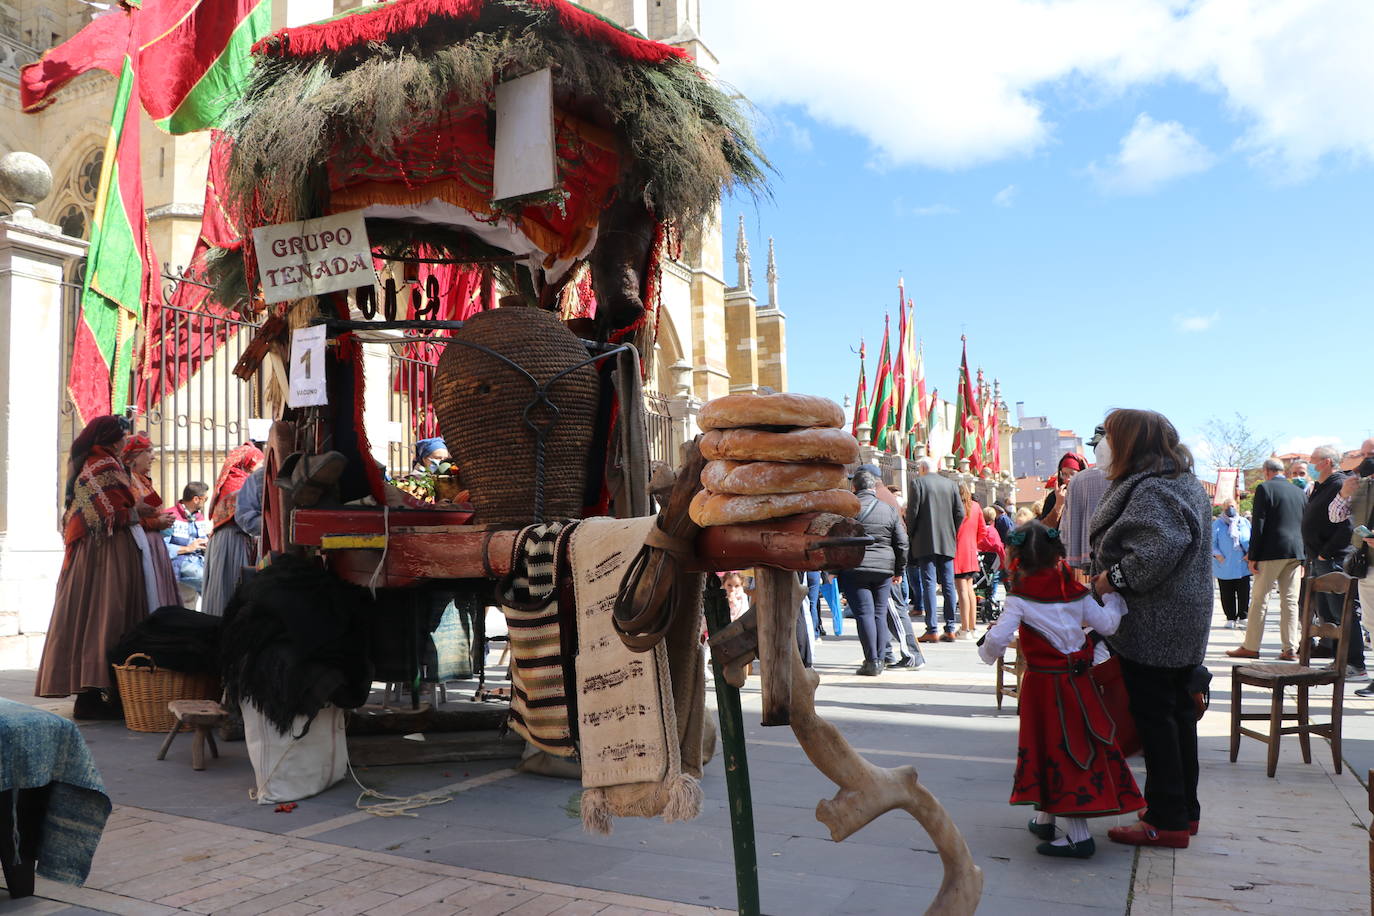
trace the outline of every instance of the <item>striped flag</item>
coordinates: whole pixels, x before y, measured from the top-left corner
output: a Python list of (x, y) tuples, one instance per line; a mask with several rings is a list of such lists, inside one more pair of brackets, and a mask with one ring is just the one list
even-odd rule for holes
[(967, 460), (973, 473), (978, 473), (981, 468), (980, 457), (978, 451), (978, 432), (979, 422), (977, 400), (968, 370), (966, 338), (961, 338), (963, 342), (963, 352), (959, 374), (959, 385), (956, 402), (956, 423), (952, 452), (957, 462)]
[(126, 54), (121, 68), (93, 215), (81, 303), (81, 315), (76, 327), (68, 384), (69, 395), (84, 422), (101, 415), (122, 413), (128, 403), (134, 334), (145, 302), (155, 295), (156, 260), (148, 241), (140, 172), (140, 128), (137, 107), (132, 104), (135, 80), (131, 54)]
[(20, 93), (22, 110), (36, 113), (51, 103), (55, 94), (77, 76), (92, 70), (106, 70), (119, 78), (98, 189), (68, 385), (72, 400), (83, 419), (124, 410), (128, 403), (133, 337), (147, 306), (156, 302), (158, 263), (148, 239), (142, 189), (138, 110), (141, 105), (160, 128), (176, 134), (216, 126), (241, 95), (251, 63), (250, 47), (270, 26), (271, 0), (148, 0), (142, 7), (131, 1), (97, 18), (21, 72)]
[(906, 355), (905, 339), (909, 328), (902, 282), (899, 278), (899, 332), (893, 370), (893, 407), (891, 423), (893, 434), (889, 439), (894, 450), (900, 450), (900, 444), (905, 438), (905, 408), (908, 395), (908, 374), (911, 367)]
[(889, 439), (889, 433), (893, 423), (893, 384), (889, 338), (890, 316), (885, 316), (884, 336), (877, 369), (875, 373), (874, 396), (871, 412), (872, 434), (870, 444), (885, 450)]
[[(929, 406), (926, 392), (923, 359), (923, 346), (917, 349), (912, 371), (912, 383), (907, 405), (907, 429), (914, 434), (925, 421), (929, 413)], [(913, 439), (908, 456), (914, 457), (914, 441)]]
[(938, 421), (937, 410), (939, 402), (939, 397), (938, 388), (934, 388), (929, 401), (929, 408), (926, 417), (926, 426), (927, 448), (929, 448), (929, 441), (934, 432)]
[(119, 72), (107, 65), (113, 48), (123, 51), (131, 38), (135, 46), (127, 54), (136, 73), (137, 91), (142, 105), (159, 128), (176, 135), (219, 126), (228, 109), (241, 97), (252, 63), (251, 46), (271, 29), (271, 0), (148, 0), (141, 6), (130, 4), (97, 18), (66, 42), (47, 51), (37, 63), (24, 67), (21, 79), (21, 103), (25, 112), (37, 112), (52, 102), (52, 96), (76, 76), (95, 68)]
[(859, 350), (860, 370), (855, 400), (855, 410), (851, 433), (857, 438), (859, 434), (859, 428), (868, 422), (869, 413), (868, 402), (868, 396), (864, 361), (865, 357), (865, 346), (862, 338)]

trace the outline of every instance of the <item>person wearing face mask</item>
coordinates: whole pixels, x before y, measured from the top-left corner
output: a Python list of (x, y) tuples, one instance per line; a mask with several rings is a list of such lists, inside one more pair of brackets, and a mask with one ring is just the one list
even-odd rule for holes
[(1089, 523), (1110, 482), (1106, 475), (1106, 469), (1111, 463), (1111, 451), (1106, 439), (1105, 427), (1099, 424), (1087, 444), (1093, 451), (1096, 465), (1072, 475), (1068, 485), (1064, 511), (1059, 526), (1069, 565), (1078, 570), (1086, 570), (1090, 562)]
[(1211, 533), (1212, 543), (1213, 573), (1217, 581), (1227, 629), (1236, 629), (1239, 622), (1246, 621), (1249, 607), (1251, 576), (1247, 556), (1250, 545), (1250, 523), (1239, 515), (1235, 499), (1228, 499), (1223, 503), (1221, 514), (1214, 520)]
[(1288, 474), (1289, 481), (1305, 493), (1309, 492), (1312, 486), (1312, 482), (1308, 475), (1309, 463), (1301, 460), (1296, 460), (1289, 465)]
[(437, 437), (418, 440), (415, 447), (415, 459), (413, 467), (413, 471), (417, 473), (431, 473), (437, 470), (441, 463), (450, 460), (451, 456), (444, 439)]
[[(1360, 466), (1343, 481), (1341, 488), (1328, 507), (1328, 517), (1331, 522), (1352, 524), (1351, 550), (1374, 554), (1374, 536), (1368, 536), (1367, 532), (1374, 527), (1374, 437), (1363, 442), (1362, 451), (1365, 457)], [(1370, 564), (1370, 568), (1357, 584), (1361, 607), (1374, 607), (1374, 564)], [(1355, 690), (1355, 695), (1364, 698), (1374, 697), (1374, 684)], [(1360, 632), (1357, 628), (1352, 634), (1353, 639), (1360, 640)]]

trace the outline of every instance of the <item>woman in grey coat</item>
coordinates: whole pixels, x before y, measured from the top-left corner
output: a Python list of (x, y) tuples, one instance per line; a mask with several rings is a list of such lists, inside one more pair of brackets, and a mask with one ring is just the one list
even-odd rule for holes
[(1112, 456), (1106, 475), (1111, 482), (1090, 523), (1094, 593), (1119, 592), (1130, 610), (1109, 643), (1119, 656), (1132, 714), (1141, 739), (1146, 763), (1145, 796), (1148, 808), (1138, 823), (1109, 830), (1111, 840), (1132, 845), (1186, 847), (1199, 822), (1197, 736), (1197, 712), (1189, 687), (1190, 675), (1204, 659), (1212, 611), (1210, 501), (1193, 472), (1193, 458), (1168, 419), (1154, 411), (1120, 409), (1109, 414), (1105, 426)]
[(907, 534), (898, 511), (878, 498), (876, 493), (877, 479), (868, 471), (860, 468), (851, 479), (861, 507), (858, 519), (874, 542), (867, 547), (863, 559), (857, 567), (839, 572), (839, 584), (853, 613), (865, 661), (856, 673), (863, 676), (876, 676), (884, 670), (883, 651), (887, 645), (887, 612), (891, 587), (899, 581), (905, 570), (908, 547)]

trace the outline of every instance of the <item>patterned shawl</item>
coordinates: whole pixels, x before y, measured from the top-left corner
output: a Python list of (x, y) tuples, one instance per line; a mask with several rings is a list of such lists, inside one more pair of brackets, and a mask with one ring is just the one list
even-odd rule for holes
[(152, 450), (152, 443), (145, 435), (135, 434), (127, 437), (122, 457), (128, 473), (132, 491), (137, 500), (155, 509), (160, 509), (163, 504), (162, 499), (156, 490), (149, 475), (137, 473), (132, 469), (132, 462), (140, 453)]
[(74, 482), (73, 498), (64, 515), (63, 524), (64, 542), (69, 545), (88, 535), (98, 538), (109, 536), (117, 528), (126, 526), (137, 519), (135, 507), (137, 503), (126, 469), (114, 452), (105, 446), (93, 446)]
[(234, 519), (237, 493), (252, 472), (264, 459), (263, 453), (255, 446), (250, 443), (245, 443), (230, 452), (223, 465), (216, 481), (214, 503), (211, 514), (212, 528), (217, 530)]

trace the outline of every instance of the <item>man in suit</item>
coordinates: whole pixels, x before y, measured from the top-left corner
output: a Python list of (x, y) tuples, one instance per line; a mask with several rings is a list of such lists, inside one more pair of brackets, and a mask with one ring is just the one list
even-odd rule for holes
[[(920, 583), (927, 623), (926, 633), (918, 639), (922, 642), (953, 642), (956, 623), (953, 560), (956, 550), (956, 535), (965, 514), (957, 486), (953, 481), (939, 475), (936, 460), (925, 456), (917, 462), (917, 476), (910, 481), (906, 520), (911, 553), (920, 571)], [(945, 633), (937, 636), (936, 615), (936, 584), (937, 576), (944, 599)]]
[(1304, 552), (1302, 526), (1305, 498), (1303, 492), (1284, 475), (1282, 461), (1271, 457), (1264, 462), (1262, 469), (1265, 480), (1256, 489), (1253, 505), (1251, 538), (1248, 559), (1254, 578), (1246, 632), (1242, 645), (1226, 654), (1236, 658), (1257, 658), (1264, 631), (1268, 595), (1277, 581), (1280, 593), (1280, 634), (1282, 650), (1278, 660), (1295, 660), (1301, 629), (1297, 610), (1298, 578)]

